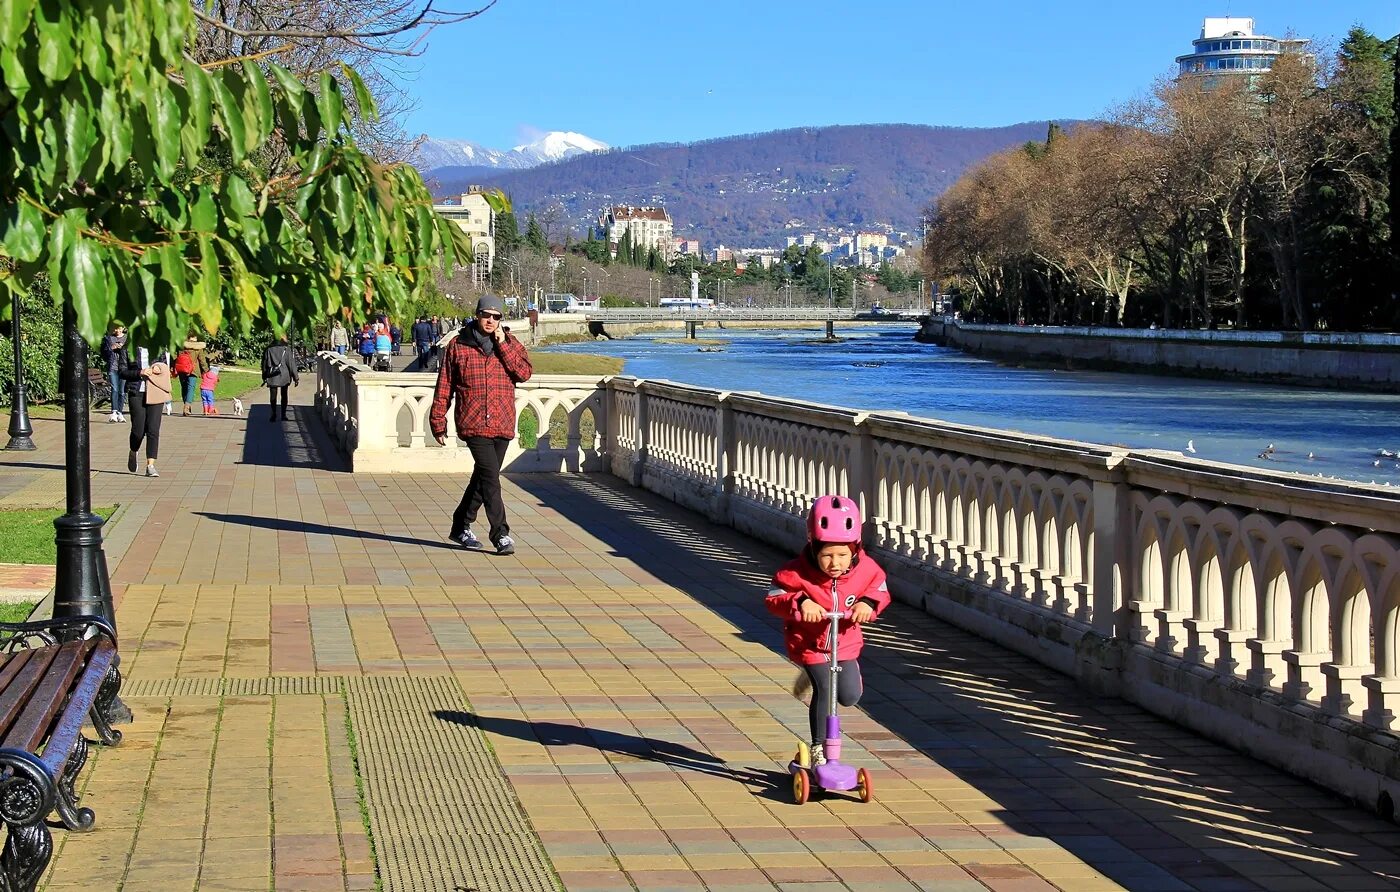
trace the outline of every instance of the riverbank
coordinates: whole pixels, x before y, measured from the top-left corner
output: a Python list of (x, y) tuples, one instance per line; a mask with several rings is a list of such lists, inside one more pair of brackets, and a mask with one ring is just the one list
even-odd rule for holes
[(969, 323), (931, 316), (923, 321), (915, 340), (1017, 364), (1070, 370), (1083, 369), (1244, 381), (1269, 384), (1400, 394), (1400, 335), (1356, 333), (1163, 330), (989, 325)]

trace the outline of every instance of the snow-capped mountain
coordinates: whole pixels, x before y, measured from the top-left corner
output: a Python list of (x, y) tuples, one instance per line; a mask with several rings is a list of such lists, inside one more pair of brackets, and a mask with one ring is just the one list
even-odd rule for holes
[(425, 138), (415, 157), (415, 165), (424, 172), (450, 166), (455, 167), (467, 166), (506, 169), (526, 169), (579, 154), (608, 149), (608, 145), (578, 133), (553, 131), (530, 143), (513, 147), (508, 151), (492, 149), (464, 140)]

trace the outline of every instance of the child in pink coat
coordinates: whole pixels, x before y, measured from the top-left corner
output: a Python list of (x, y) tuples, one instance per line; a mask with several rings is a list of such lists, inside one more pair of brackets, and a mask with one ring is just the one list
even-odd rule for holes
[(855, 706), (864, 690), (858, 660), (863, 644), (862, 625), (874, 620), (890, 603), (884, 570), (861, 548), (861, 515), (854, 501), (834, 494), (817, 498), (808, 516), (808, 542), (801, 554), (776, 571), (766, 598), (767, 609), (783, 619), (785, 644), (789, 658), (803, 670), (794, 687), (794, 695), (801, 696), (808, 688), (814, 690), (809, 709), (813, 766), (825, 763), (821, 744), (825, 737), (826, 717), (831, 695), (829, 670), (830, 624), (826, 612), (840, 610), (848, 615), (839, 622), (836, 646), (839, 667), (836, 697), (841, 706)]
[(217, 410), (214, 405), (216, 389), (220, 370), (220, 366), (210, 366), (209, 370), (204, 373), (200, 382), (203, 411), (204, 415), (218, 415)]

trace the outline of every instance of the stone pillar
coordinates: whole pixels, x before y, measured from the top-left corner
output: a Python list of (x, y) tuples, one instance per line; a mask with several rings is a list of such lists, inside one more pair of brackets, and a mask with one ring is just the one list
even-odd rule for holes
[[(1106, 639), (1122, 635), (1119, 607), (1133, 597), (1126, 560), (1130, 539), (1129, 488), (1124, 484), (1111, 479), (1093, 482), (1093, 510), (1094, 536), (1090, 572), (1092, 629)], [(1109, 468), (1116, 470), (1127, 456), (1127, 452), (1115, 452), (1109, 459)], [(1122, 591), (1115, 592), (1115, 584), (1122, 587)]]
[(646, 382), (638, 382), (636, 386), (636, 443), (629, 475), (630, 484), (641, 488), (644, 478), (644, 470), (649, 439), (649, 415), (646, 389)]
[(730, 503), (735, 486), (734, 471), (737, 455), (737, 442), (734, 432), (734, 413), (729, 392), (723, 392), (718, 395), (715, 468), (716, 472), (715, 488), (711, 500), (709, 516), (713, 522), (730, 525)]
[(859, 413), (854, 420), (855, 428), (851, 463), (848, 470), (850, 485), (849, 497), (855, 500), (860, 509), (863, 520), (862, 543), (869, 548), (875, 531), (872, 518), (876, 508), (874, 473), (873, 439), (868, 428), (869, 413)]

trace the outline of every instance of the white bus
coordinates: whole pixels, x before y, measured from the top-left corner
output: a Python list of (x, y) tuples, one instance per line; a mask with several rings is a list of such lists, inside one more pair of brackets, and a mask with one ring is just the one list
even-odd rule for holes
[(660, 308), (678, 311), (690, 309), (711, 310), (715, 309), (715, 300), (706, 298), (662, 298), (657, 302)]

